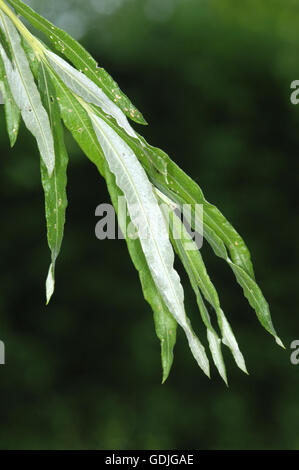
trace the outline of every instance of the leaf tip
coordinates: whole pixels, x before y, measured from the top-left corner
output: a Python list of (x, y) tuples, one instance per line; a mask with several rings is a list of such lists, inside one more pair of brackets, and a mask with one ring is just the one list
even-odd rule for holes
[(283, 343), (279, 337), (277, 336), (275, 336), (275, 340), (278, 345), (284, 349), (286, 349)]
[(143, 115), (135, 108), (135, 113), (134, 111), (130, 113), (126, 113), (129, 118), (138, 124), (146, 126), (148, 125), (148, 123), (145, 119)]
[(237, 362), (238, 367), (243, 371), (241, 372), (243, 372), (247, 375), (249, 375), (249, 373), (247, 369), (247, 366), (246, 366), (244, 358), (242, 359), (244, 360)]
[(161, 383), (162, 385), (167, 381), (168, 375), (164, 375), (164, 373), (162, 379)]
[(15, 134), (14, 136), (10, 137), (12, 136), (9, 137), (10, 145), (11, 150), (14, 146), (16, 142), (17, 138), (17, 137)]
[(52, 263), (51, 263), (46, 281), (46, 305), (48, 305), (52, 296), (54, 292), (54, 287), (55, 283), (54, 278), (54, 267)]
[(228, 383), (228, 381), (226, 373), (222, 373), (224, 374), (221, 374), (221, 376), (227, 388), (229, 386)]
[(171, 362), (166, 364), (163, 364), (162, 369), (163, 367), (162, 379), (161, 384), (163, 385), (167, 380), (169, 376), (173, 361), (171, 359)]
[(141, 118), (140, 118), (138, 123), (142, 125), (147, 126), (148, 124), (148, 123), (142, 115)]

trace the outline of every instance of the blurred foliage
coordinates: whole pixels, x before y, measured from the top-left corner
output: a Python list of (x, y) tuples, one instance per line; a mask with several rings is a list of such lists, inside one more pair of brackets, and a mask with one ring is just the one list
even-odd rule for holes
[[(238, 3), (231, 0), (54, 0), (28, 2), (40, 12), (78, 38), (110, 73), (144, 114), (150, 125), (141, 131), (150, 142), (161, 147), (201, 185), (209, 201), (214, 202), (244, 236), (252, 252), (257, 278), (269, 302), (276, 327), (287, 347), (283, 352), (261, 328), (225, 263), (213, 256), (205, 243), (203, 251), (226, 313), (234, 328), (248, 365), (250, 376), (241, 375), (227, 353), (230, 388), (226, 389), (214, 370), (212, 382), (205, 378), (192, 359), (183, 335), (179, 333), (174, 368), (166, 385), (160, 385), (160, 353), (150, 309), (143, 299), (138, 279), (123, 241), (98, 241), (94, 235), (96, 205), (109, 201), (104, 182), (73, 142), (67, 138), (70, 156), (67, 223), (62, 253), (57, 265), (56, 293), (49, 306), (45, 308), (44, 285), (49, 259), (45, 231), (43, 197), (40, 181), (38, 153), (33, 140), (24, 127), (15, 148), (11, 151), (4, 127), (4, 110), (0, 110), (0, 137), (1, 159), (0, 185), (2, 216), (1, 230), (0, 319), (0, 337), (6, 344), (6, 366), (0, 366), (0, 448), (8, 449), (299, 449), (298, 366), (291, 365), (289, 344), (299, 338), (298, 305), (298, 219), (295, 215), (298, 182), (299, 108), (290, 104), (290, 82), (299, 78), (298, 46), (299, 4), (294, 0), (244, 0)], [(186, 287), (186, 305), (196, 327), (200, 322), (193, 293)]]

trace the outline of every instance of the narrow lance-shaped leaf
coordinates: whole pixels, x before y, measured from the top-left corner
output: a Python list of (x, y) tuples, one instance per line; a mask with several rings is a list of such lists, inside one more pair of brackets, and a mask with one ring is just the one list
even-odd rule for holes
[(41, 170), (42, 184), (44, 189), (47, 226), (48, 243), (51, 251), (51, 262), (46, 283), (46, 295), (48, 303), (54, 291), (55, 277), (54, 273), (56, 260), (60, 250), (63, 237), (65, 220), (65, 213), (67, 205), (66, 187), (67, 183), (67, 172), (68, 156), (64, 142), (64, 132), (62, 127), (59, 107), (56, 98), (56, 91), (49, 74), (43, 63), (41, 63), (39, 73), (38, 82), (41, 93), (43, 103), (49, 115), (51, 127), (54, 136), (55, 156), (55, 166), (51, 177), (41, 159)]
[(141, 114), (128, 98), (120, 89), (118, 85), (106, 71), (102, 67), (98, 67), (97, 63), (89, 53), (73, 38), (69, 34), (53, 25), (53, 24), (41, 16), (26, 4), (19, 0), (7, 0), (16, 10), (20, 14), (26, 18), (33, 26), (46, 35), (53, 45), (69, 59), (78, 69), (83, 71), (85, 75), (100, 87), (111, 100), (116, 102), (119, 108), (130, 118), (134, 121), (141, 124), (146, 124), (146, 122)]
[(212, 301), (210, 297), (219, 299), (217, 293), (211, 282), (204, 265), (196, 244), (187, 231), (184, 225), (175, 212), (170, 210), (171, 205), (171, 201), (158, 191), (159, 196), (164, 203), (164, 207), (170, 220), (170, 227), (172, 231), (172, 242), (185, 268), (196, 296), (198, 305), (203, 321), (207, 328), (207, 334), (212, 355), (215, 364), (222, 378), (227, 383), (226, 371), (221, 351), (221, 347), (220, 340), (211, 323), (209, 314), (201, 295), (200, 290), (208, 301), (213, 305), (217, 313), (218, 322), (222, 333), (224, 343), (230, 348), (238, 366), (245, 372), (247, 372), (244, 359), (239, 349), (231, 329), (228, 330), (224, 325), (224, 318), (226, 326), (228, 324), (221, 309), (218, 301), (219, 309), (216, 305), (216, 300)]
[(137, 139), (137, 135), (129, 123), (125, 115), (120, 108), (118, 108), (114, 102), (108, 98), (104, 92), (91, 80), (82, 73), (73, 67), (67, 62), (56, 54), (45, 48), (45, 53), (52, 67), (62, 80), (72, 91), (88, 102), (100, 107), (105, 113), (115, 118), (120, 127), (122, 127), (126, 131), (128, 135)]
[[(205, 373), (209, 376), (209, 363), (204, 348), (193, 331), (189, 320), (186, 316), (184, 306), (184, 293), (178, 274), (173, 268), (174, 256), (163, 217), (149, 182), (145, 173), (131, 149), (103, 120), (91, 112), (90, 116), (96, 133), (104, 153), (110, 169), (116, 175), (116, 182), (126, 198), (129, 213), (133, 224), (137, 227), (142, 249), (156, 285), (172, 315), (184, 330), (191, 350), (196, 360)], [(140, 236), (140, 231), (146, 232), (146, 236)]]
[(21, 37), (21, 44), (27, 57), (32, 73), (36, 80), (38, 79), (40, 64), (41, 61), (39, 57), (37, 57), (33, 49), (26, 39), (22, 36)]
[[(215, 332), (212, 327), (210, 320), (201, 296), (198, 297), (198, 290), (199, 288), (205, 298), (215, 310), (219, 326), (221, 330), (223, 344), (227, 345), (231, 351), (236, 363), (240, 369), (247, 373), (247, 370), (244, 359), (231, 328), (221, 308), (217, 292), (208, 274), (200, 253), (195, 242), (187, 231), (184, 225), (178, 216), (173, 212), (168, 209), (168, 213), (173, 226), (173, 230), (177, 237), (173, 236), (172, 241), (178, 252), (191, 281), (191, 284), (197, 296), (198, 300), (199, 308), (203, 317), (203, 320), (210, 332), (210, 336)], [(166, 204), (165, 208), (170, 207), (169, 199), (159, 192), (159, 196)], [(221, 358), (218, 352), (217, 361), (221, 368)], [(214, 339), (215, 348), (217, 345), (215, 336)], [(223, 376), (223, 369), (219, 372)]]
[(0, 54), (0, 91), (3, 97), (6, 121), (7, 130), (10, 141), (11, 148), (13, 147), (17, 139), (20, 123), (20, 113), (19, 109), (16, 104), (10, 89), (7, 78), (3, 61)]
[(82, 150), (86, 155), (96, 166), (101, 175), (105, 178), (105, 159), (90, 119), (86, 111), (79, 101), (50, 67), (46, 67), (51, 77), (56, 89), (56, 100), (59, 105), (62, 118), (65, 125), (72, 135)]
[[(254, 279), (254, 274), (249, 251), (243, 239), (215, 206), (211, 204), (205, 199), (202, 191), (196, 182), (192, 179), (168, 157), (166, 153), (159, 149), (151, 146), (140, 136), (139, 137), (144, 146), (144, 155), (145, 153), (144, 165), (147, 165), (150, 172), (156, 179), (155, 167), (160, 166), (163, 160), (166, 171), (160, 175), (164, 180), (163, 186), (168, 186), (169, 190), (176, 194), (176, 196), (183, 199), (184, 203), (195, 204), (203, 204), (204, 216), (204, 222), (217, 236), (224, 243), (231, 255), (233, 262), (241, 266)], [(145, 160), (148, 159), (148, 166)]]
[(5, 33), (11, 48), (13, 57), (13, 65), (10, 61), (1, 45), (0, 50), (4, 64), (9, 85), (15, 101), (21, 112), (24, 121), (27, 127), (36, 138), (39, 150), (48, 172), (50, 176), (54, 168), (55, 158), (53, 138), (47, 113), (42, 104), (39, 92), (34, 81), (34, 78), (30, 69), (26, 55), (21, 45), (20, 38), (15, 27), (2, 11), (0, 11), (0, 25)]
[(5, 51), (6, 54), (10, 61), (12, 61), (12, 55), (10, 46), (4, 33), (2, 29), (0, 27), (0, 44)]
[[(245, 270), (235, 263), (227, 255), (225, 260), (232, 269), (238, 282), (243, 289), (244, 294), (251, 306), (255, 311), (258, 319), (264, 328), (274, 337), (277, 344), (284, 347), (273, 326), (268, 304), (265, 299), (260, 288), (258, 286), (254, 278), (251, 277)], [(224, 324), (230, 337), (223, 341), (230, 347), (235, 348), (237, 347), (237, 342), (231, 336), (231, 329), (227, 321), (224, 321), (223, 326)], [(219, 317), (224, 316), (219, 304), (218, 296), (214, 288), (214, 293), (215, 295), (208, 299), (218, 313)], [(209, 235), (214, 244), (218, 245), (219, 241), (217, 236), (213, 230), (210, 230)], [(188, 221), (192, 224), (192, 221)], [(235, 358), (237, 363), (237, 359)]]
[[(173, 363), (173, 351), (176, 341), (176, 334), (177, 322), (170, 313), (163, 299), (154, 282), (143, 252), (139, 239), (130, 238), (127, 233), (127, 228), (132, 220), (127, 213), (127, 221), (122, 216), (118, 218), (122, 233), (126, 235), (126, 240), (130, 256), (139, 275), (144, 296), (147, 301), (151, 306), (154, 313), (154, 319), (156, 332), (161, 344), (161, 355), (163, 375), (162, 380), (163, 384), (167, 379)], [(119, 214), (119, 207), (118, 203), (119, 199), (123, 194), (116, 184), (115, 177), (109, 169), (107, 162), (105, 162), (105, 177), (111, 199), (117, 213)]]
[[(104, 167), (105, 161), (103, 153), (96, 136), (88, 114), (79, 102), (77, 98), (67, 87), (46, 61), (43, 65), (47, 71), (47, 73), (50, 77), (55, 88), (55, 96), (54, 98), (59, 106), (61, 117), (66, 127), (70, 132), (82, 150), (86, 155), (96, 166), (103, 178), (105, 172)], [(24, 42), (24, 46), (31, 68), (36, 76), (38, 76), (40, 66), (32, 49), (27, 42)]]
[(191, 239), (188, 236), (186, 230), (185, 230), (181, 221), (168, 205), (163, 205), (167, 211), (167, 215), (171, 232), (171, 240), (176, 252), (180, 258), (188, 275), (192, 287), (195, 293), (199, 309), (203, 322), (207, 329), (207, 336), (211, 353), (214, 363), (218, 370), (220, 375), (227, 385), (227, 379), (226, 370), (221, 350), (221, 340), (212, 325), (209, 314), (199, 289), (194, 271), (194, 266), (192, 263), (192, 253), (189, 252), (189, 243)]
[[(185, 255), (193, 274), (195, 283), (200, 289), (205, 298), (214, 309), (217, 315), (218, 323), (221, 330), (223, 343), (230, 349), (237, 365), (243, 372), (247, 373), (247, 369), (245, 363), (245, 361), (231, 328), (221, 308), (217, 292), (208, 274), (201, 255), (195, 244), (195, 243), (185, 229), (181, 221), (174, 215), (175, 222), (180, 226), (184, 234), (184, 240), (186, 240), (187, 248), (185, 251)], [(193, 244), (193, 248), (189, 246)]]
[[(153, 280), (149, 275), (148, 267), (146, 267), (146, 274), (142, 274), (140, 277), (145, 299), (151, 304), (154, 314), (155, 330), (158, 338), (159, 338), (161, 346), (161, 355), (163, 375), (162, 378), (162, 383), (165, 383), (169, 375), (173, 362), (174, 355), (173, 352), (176, 341), (176, 335), (177, 323), (169, 311), (161, 295), (157, 290), (157, 288)], [(131, 251), (130, 253), (132, 257)]]
[(280, 338), (278, 337), (273, 325), (269, 309), (269, 306), (262, 293), (259, 287), (245, 271), (240, 267), (234, 264), (230, 260), (230, 263), (235, 274), (238, 282), (243, 289), (245, 297), (247, 298), (250, 304), (255, 311), (260, 322), (269, 333), (273, 335), (278, 345), (284, 348), (284, 346)]

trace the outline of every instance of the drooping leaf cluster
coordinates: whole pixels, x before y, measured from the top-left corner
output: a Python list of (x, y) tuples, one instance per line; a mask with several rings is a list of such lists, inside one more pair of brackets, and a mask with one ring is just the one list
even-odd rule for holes
[[(194, 229), (198, 227), (197, 205), (201, 204), (203, 209), (203, 236), (214, 252), (230, 266), (245, 295), (264, 328), (282, 345), (273, 326), (268, 305), (255, 279), (249, 251), (241, 237), (216, 207), (207, 202), (197, 183), (183, 172), (163, 151), (150, 145), (132, 127), (127, 118), (141, 124), (146, 124), (144, 118), (105, 70), (99, 66), (87, 51), (69, 35), (46, 20), (20, 0), (0, 0), (0, 90), (3, 96), (8, 135), (12, 146), (16, 142), (21, 118), (36, 140), (40, 155), (41, 179), (44, 192), (48, 242), (51, 253), (51, 261), (46, 282), (47, 304), (54, 292), (55, 276), (55, 265), (62, 243), (65, 222), (68, 155), (64, 140), (64, 127), (70, 132), (88, 158), (94, 163), (106, 182), (113, 206), (119, 214), (119, 196), (125, 197), (128, 213), (125, 220), (119, 216), (119, 224), (126, 237), (129, 253), (139, 274), (144, 296), (153, 309), (156, 332), (161, 344), (163, 382), (167, 379), (172, 365), (177, 325), (183, 329), (193, 356), (206, 375), (210, 376), (209, 360), (205, 348), (194, 331), (184, 306), (184, 291), (178, 274), (174, 267), (175, 254), (179, 257), (186, 271), (195, 294), (199, 310), (207, 336), (207, 341), (213, 361), (223, 379), (227, 384), (227, 375), (221, 349), (222, 343), (229, 348), (237, 365), (246, 373), (246, 365), (229, 322), (221, 307), (217, 291), (208, 274), (200, 252), (178, 214), (186, 203), (191, 208), (188, 223)], [(17, 14), (22, 16), (35, 28), (45, 34), (51, 44), (47, 47), (26, 28)], [(136, 228), (136, 237), (128, 236), (126, 228), (130, 224)], [(212, 319), (207, 305), (215, 315)]]

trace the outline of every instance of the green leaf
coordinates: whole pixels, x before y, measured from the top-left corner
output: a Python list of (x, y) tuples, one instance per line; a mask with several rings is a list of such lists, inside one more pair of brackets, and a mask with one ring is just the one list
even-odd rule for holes
[(141, 277), (142, 286), (145, 298), (152, 306), (154, 313), (155, 330), (158, 338), (160, 339), (161, 347), (161, 355), (163, 375), (162, 378), (162, 383), (165, 383), (169, 375), (173, 362), (174, 355), (173, 352), (176, 341), (176, 333), (177, 323), (169, 311), (159, 292), (158, 292), (153, 280), (145, 275), (145, 279)]
[(39, 92), (34, 81), (34, 78), (30, 69), (26, 55), (21, 45), (20, 38), (14, 26), (7, 16), (0, 10), (0, 25), (4, 31), (11, 48), (13, 57), (13, 65), (10, 61), (3, 48), (0, 47), (1, 54), (4, 64), (8, 82), (15, 101), (21, 112), (24, 121), (27, 127), (36, 139), (40, 153), (50, 176), (54, 170), (55, 158), (54, 145), (53, 138), (47, 113), (42, 104)]
[(46, 35), (53, 45), (71, 61), (78, 69), (83, 71), (85, 75), (101, 88), (112, 101), (115, 101), (119, 108), (130, 118), (134, 121), (141, 124), (146, 124), (146, 122), (141, 114), (124, 93), (120, 89), (118, 85), (104, 69), (98, 66), (96, 62), (90, 54), (74, 39), (66, 32), (58, 28), (41, 16), (28, 6), (19, 0), (8, 0), (18, 13), (23, 16), (37, 29)]
[(237, 364), (246, 374), (247, 372), (244, 359), (239, 349), (236, 341), (231, 329), (225, 328), (228, 323), (221, 309), (217, 292), (209, 277), (199, 251), (196, 244), (188, 233), (181, 220), (171, 208), (171, 201), (159, 192), (158, 193), (161, 201), (170, 221), (170, 228), (172, 232), (171, 240), (182, 262), (189, 277), (191, 284), (196, 295), (199, 308), (203, 321), (208, 330), (208, 336), (210, 347), (214, 362), (225, 382), (227, 383), (226, 372), (219, 342), (220, 342), (217, 334), (212, 326), (209, 315), (200, 293), (200, 290), (208, 302), (212, 305), (216, 312), (224, 343), (230, 348)]
[(10, 141), (11, 148), (13, 147), (17, 139), (20, 123), (20, 113), (19, 109), (16, 104), (10, 89), (6, 75), (3, 60), (0, 54), (0, 91), (2, 94), (4, 101), (4, 105), (6, 121), (7, 130)]
[[(198, 273), (193, 263), (194, 259), (198, 253), (197, 252), (190, 252), (188, 245), (191, 239), (188, 236), (181, 221), (174, 212), (168, 209), (168, 215), (170, 223), (171, 235), (171, 240), (176, 252), (180, 258), (189, 278), (192, 287), (195, 293), (199, 309), (203, 322), (207, 329), (207, 335), (210, 349), (214, 363), (218, 370), (220, 375), (227, 385), (227, 378), (225, 366), (221, 350), (221, 341), (218, 335), (212, 325), (209, 314), (206, 307), (200, 292), (198, 284)], [(175, 235), (179, 233), (179, 237)]]
[[(182, 239), (175, 239), (172, 233), (171, 240), (176, 252), (180, 258), (188, 275), (192, 287), (195, 293), (199, 310), (203, 321), (207, 329), (207, 336), (212, 357), (215, 365), (218, 370), (220, 375), (227, 385), (227, 379), (226, 370), (221, 350), (221, 340), (212, 325), (210, 317), (207, 309), (199, 289), (196, 277), (197, 272), (196, 272), (192, 263), (192, 255), (185, 249), (184, 244), (188, 241), (187, 237)], [(169, 220), (181, 222), (174, 213), (172, 213)]]
[(136, 226), (144, 254), (155, 283), (172, 315), (185, 332), (191, 350), (195, 359), (204, 372), (209, 376), (209, 365), (204, 348), (194, 333), (185, 312), (184, 305), (184, 293), (178, 274), (173, 268), (174, 256), (162, 215), (145, 172), (131, 149), (106, 122), (90, 111), (90, 118), (110, 169), (116, 177), (116, 183), (123, 192), (126, 199), (130, 216), (134, 225)]
[(32, 72), (36, 80), (38, 78), (40, 67), (40, 60), (37, 58), (35, 53), (31, 46), (26, 39), (22, 36), (21, 37), (21, 43), (26, 55)]
[(260, 322), (269, 333), (273, 335), (278, 345), (284, 348), (284, 346), (282, 342), (278, 336), (273, 326), (270, 313), (268, 304), (265, 299), (260, 289), (254, 280), (239, 266), (238, 266), (230, 261), (229, 262), (236, 276), (238, 282), (243, 289), (245, 297), (247, 298), (250, 304), (255, 311)]
[(50, 119), (51, 129), (54, 137), (55, 157), (55, 166), (51, 178), (42, 160), (41, 161), (41, 169), (42, 183), (45, 195), (45, 203), (47, 227), (48, 244), (51, 251), (51, 263), (46, 283), (46, 295), (48, 304), (54, 291), (55, 277), (55, 263), (61, 247), (64, 231), (65, 215), (67, 204), (67, 198), (66, 193), (68, 156), (64, 142), (64, 133), (61, 121), (60, 112), (56, 97), (56, 91), (49, 73), (42, 62), (39, 71), (38, 84), (44, 106), (48, 113)]
[[(132, 239), (126, 235), (126, 240), (130, 256), (137, 271), (138, 271), (144, 296), (147, 301), (151, 306), (154, 313), (154, 319), (156, 332), (161, 344), (161, 355), (163, 375), (162, 380), (163, 384), (167, 379), (173, 363), (173, 351), (176, 341), (176, 333), (177, 323), (169, 311), (160, 293), (155, 284), (144, 255), (139, 239)], [(118, 198), (124, 195), (122, 191), (116, 186), (115, 177), (111, 172), (105, 161), (105, 177), (111, 199), (117, 214), (119, 213)], [(126, 222), (123, 217), (119, 217), (119, 223), (123, 234), (127, 233), (127, 227), (132, 222), (128, 214)]]
[(80, 104), (78, 100), (57, 75), (50, 67), (46, 67), (51, 76), (54, 85), (56, 89), (56, 100), (59, 105), (62, 118), (65, 125), (72, 135), (82, 150), (86, 155), (96, 166), (101, 175), (105, 176), (105, 162), (103, 153), (95, 133), (89, 117), (84, 107)]
[(128, 135), (137, 139), (137, 135), (130, 125), (124, 113), (118, 108), (114, 102), (110, 100), (100, 88), (91, 80), (60, 57), (47, 49), (45, 49), (45, 53), (52, 68), (67, 86), (71, 90), (86, 101), (100, 107), (106, 114), (114, 118), (120, 126), (126, 131)]
[(0, 27), (0, 44), (4, 50), (6, 54), (10, 61), (12, 61), (12, 54), (10, 46), (4, 33), (2, 29)]
[[(196, 244), (187, 231), (183, 223), (177, 215), (168, 209), (168, 215), (172, 223), (174, 233), (178, 235), (172, 237), (172, 241), (176, 248), (187, 272), (196, 295), (199, 288), (205, 298), (214, 309), (216, 313), (219, 326), (221, 330), (223, 343), (229, 347), (237, 365), (243, 372), (247, 373), (247, 369), (245, 363), (244, 358), (239, 348), (230, 326), (220, 306), (219, 298), (216, 290), (208, 274), (200, 253)], [(205, 324), (210, 331), (210, 334), (216, 333), (211, 325), (201, 298), (198, 298), (198, 304)], [(160, 198), (166, 204), (165, 208), (170, 207), (171, 201), (159, 192)], [(222, 367), (219, 371), (221, 376), (226, 378)], [(217, 359), (221, 368), (221, 359), (220, 352)]]
[[(205, 200), (202, 191), (195, 181), (192, 179), (170, 159), (166, 153), (159, 149), (151, 146), (143, 139), (139, 136), (144, 146), (143, 151), (145, 155), (143, 163), (149, 173), (155, 180), (159, 179), (159, 186), (167, 187), (176, 199), (191, 204), (203, 204), (204, 218), (204, 226), (208, 227), (209, 233), (213, 232), (217, 237), (228, 249), (232, 258), (233, 262), (240, 266), (253, 278), (254, 275), (249, 251), (243, 240), (237, 232), (216, 207)], [(223, 247), (218, 247), (216, 254), (220, 252), (224, 255)], [(159, 170), (163, 164), (166, 171)], [(161, 173), (157, 175), (157, 168)], [(215, 249), (215, 243), (211, 246)]]

